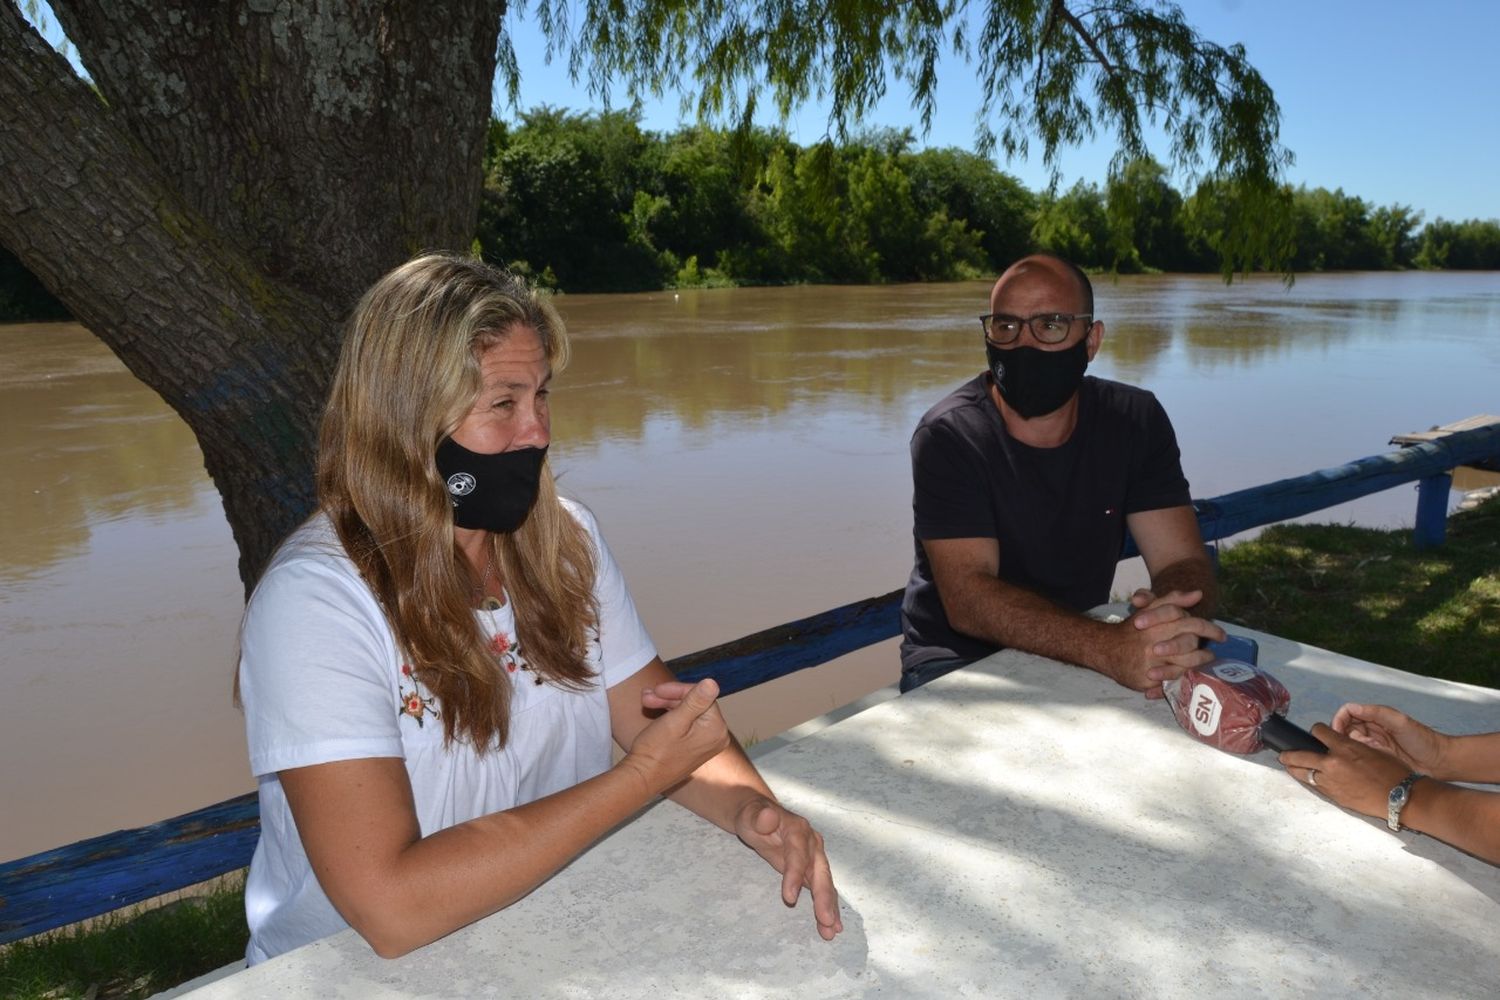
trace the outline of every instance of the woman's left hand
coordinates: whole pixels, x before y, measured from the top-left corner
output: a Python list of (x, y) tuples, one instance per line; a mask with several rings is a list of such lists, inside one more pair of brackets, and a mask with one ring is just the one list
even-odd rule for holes
[[(707, 807), (711, 799), (701, 799), (695, 804), (684, 798), (683, 803), (731, 830), (782, 875), (782, 899), (790, 907), (796, 904), (804, 887), (811, 895), (819, 935), (829, 941), (843, 930), (837, 893), (821, 836), (804, 817), (785, 809), (765, 792), (755, 791), (739, 803), (732, 816)], [(649, 716), (678, 707), (694, 685), (664, 676), (639, 689), (640, 706)], [(726, 768), (717, 779), (704, 780), (705, 787), (727, 790), (734, 785), (765, 788), (744, 754), (734, 751), (719, 755), (715, 762)], [(685, 796), (694, 789), (681, 790)]]
[(1329, 748), (1326, 754), (1309, 751), (1286, 751), (1278, 758), (1292, 776), (1342, 806), (1376, 818), (1386, 818), (1389, 791), (1409, 774), (1411, 769), (1395, 757), (1338, 733), (1327, 725), (1315, 724), (1310, 732)]
[(744, 843), (759, 854), (782, 875), (782, 899), (788, 907), (795, 905), (804, 887), (810, 891), (819, 935), (827, 941), (844, 929), (839, 913), (839, 901), (821, 836), (804, 817), (789, 811), (770, 799), (757, 795), (745, 803), (736, 814), (734, 831)]

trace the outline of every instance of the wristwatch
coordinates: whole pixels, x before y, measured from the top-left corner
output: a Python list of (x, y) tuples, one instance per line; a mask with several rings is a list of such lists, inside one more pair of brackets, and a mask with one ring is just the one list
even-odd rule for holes
[(1403, 809), (1409, 801), (1411, 789), (1415, 782), (1426, 776), (1417, 772), (1412, 772), (1390, 790), (1388, 797), (1388, 809), (1387, 820), (1389, 829), (1394, 832), (1399, 832), (1402, 828), (1400, 821), (1400, 816)]

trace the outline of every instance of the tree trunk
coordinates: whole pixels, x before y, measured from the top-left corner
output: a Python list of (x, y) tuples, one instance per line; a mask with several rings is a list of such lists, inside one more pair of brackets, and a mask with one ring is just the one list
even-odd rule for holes
[(0, 0), (0, 241), (188, 423), (197, 437), (240, 550), (240, 572), (248, 590), (279, 540), (312, 509), (316, 425), (337, 351), (342, 319), (364, 288), (386, 270), (422, 249), (467, 249), (473, 234), (503, 1), (453, 0), (443, 4), (267, 0), (207, 5), (188, 0), (54, 0), (53, 7), (99, 92), (89, 88), (25, 21), (12, 0)]

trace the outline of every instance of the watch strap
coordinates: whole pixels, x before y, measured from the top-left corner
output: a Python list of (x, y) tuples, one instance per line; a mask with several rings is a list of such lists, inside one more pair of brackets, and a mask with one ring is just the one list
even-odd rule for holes
[(1400, 821), (1401, 813), (1409, 801), (1411, 789), (1415, 782), (1426, 775), (1413, 771), (1392, 788), (1388, 796), (1388, 808), (1387, 821), (1389, 829), (1393, 832), (1399, 832), (1402, 828)]

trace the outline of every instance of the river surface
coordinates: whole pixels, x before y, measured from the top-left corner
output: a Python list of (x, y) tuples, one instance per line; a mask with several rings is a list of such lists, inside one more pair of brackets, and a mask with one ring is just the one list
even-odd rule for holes
[[(574, 362), (555, 387), (552, 460), (562, 488), (595, 510), (663, 656), (672, 657), (903, 585), (911, 560), (907, 439), (921, 412), (984, 365), (978, 314), (986, 310), (987, 282), (942, 285), (709, 290), (558, 299), (574, 339)], [(0, 326), (0, 704), (0, 861), (190, 810), (250, 789), (240, 716), (229, 700), (241, 590), (232, 540), (192, 435), (173, 413), (78, 325)], [(1096, 312), (1108, 327), (1093, 373), (1152, 387), (1174, 419), (1194, 497), (1208, 497), (1387, 451), (1389, 436), (1500, 409), (1500, 274), (1412, 273), (1303, 276), (1290, 288), (1268, 277), (1225, 285), (1214, 277), (1137, 277), (1098, 281)], [(731, 723), (742, 737), (766, 737), (897, 679), (894, 641), (727, 700)], [(1391, 527), (1412, 523), (1416, 489), (1406, 486), (1317, 514), (1318, 519)]]

